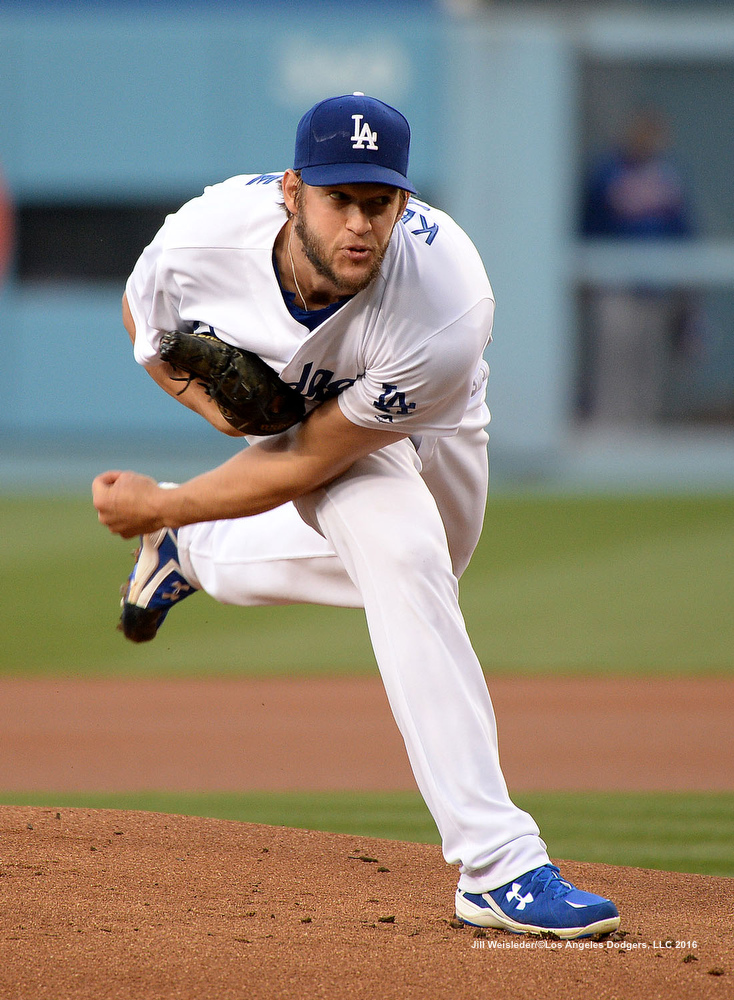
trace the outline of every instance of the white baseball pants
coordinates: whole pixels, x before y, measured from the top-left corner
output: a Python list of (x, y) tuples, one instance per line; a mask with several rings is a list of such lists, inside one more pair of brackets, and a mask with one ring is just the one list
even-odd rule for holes
[(188, 579), (221, 602), (245, 606), (296, 603), (364, 607), (372, 644), (392, 712), (403, 737), (416, 782), (439, 829), (446, 861), (460, 866), (460, 888), (473, 892), (487, 891), (549, 860), (534, 820), (511, 802), (500, 766), (494, 713), (482, 670), (468, 637), (458, 601), (458, 581), (479, 539), (486, 505), (488, 412), (481, 398), (473, 403), (457, 436), (419, 444), (404, 439), (361, 460), (335, 482), (293, 503), (251, 518), (188, 525), (178, 532), (181, 566)]

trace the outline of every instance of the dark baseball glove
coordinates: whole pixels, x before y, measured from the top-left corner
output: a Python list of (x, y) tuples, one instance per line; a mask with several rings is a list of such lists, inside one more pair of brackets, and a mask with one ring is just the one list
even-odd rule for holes
[(160, 347), (161, 357), (177, 371), (185, 373), (181, 380), (186, 382), (183, 391), (196, 379), (215, 402), (225, 419), (241, 433), (254, 435), (270, 435), (282, 432), (302, 419), (305, 411), (303, 398), (292, 388), (284, 383), (271, 368), (254, 353), (229, 345), (212, 334), (173, 332), (162, 335)]

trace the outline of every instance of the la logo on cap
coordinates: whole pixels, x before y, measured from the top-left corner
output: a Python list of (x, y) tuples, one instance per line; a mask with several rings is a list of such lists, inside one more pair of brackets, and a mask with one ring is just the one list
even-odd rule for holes
[(362, 120), (364, 116), (360, 114), (355, 114), (351, 116), (354, 122), (354, 133), (351, 137), (352, 145), (352, 149), (365, 149), (376, 150), (379, 148), (377, 144), (377, 132), (372, 130), (366, 121), (361, 125)]
[[(367, 122), (360, 128), (360, 124), (364, 116), (360, 114), (356, 114), (351, 116), (355, 124), (354, 129), (354, 133), (351, 137), (352, 145), (353, 149), (364, 149), (377, 150), (377, 131), (372, 131)], [(352, 96), (359, 97), (364, 97), (364, 92), (354, 92)]]

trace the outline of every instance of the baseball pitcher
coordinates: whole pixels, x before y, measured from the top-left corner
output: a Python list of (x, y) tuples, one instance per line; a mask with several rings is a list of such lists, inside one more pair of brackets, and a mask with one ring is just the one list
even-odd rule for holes
[(162, 484), (134, 472), (108, 471), (96, 478), (92, 491), (100, 522), (124, 538), (141, 535), (141, 546), (123, 601), (121, 628), (131, 641), (152, 640), (172, 606), (201, 589), (222, 602), (244, 606), (304, 602), (364, 608), (377, 664), (418, 785), (438, 827), (446, 860), (460, 870), (455, 913), (468, 924), (569, 938), (613, 931), (620, 922), (614, 903), (571, 886), (551, 863), (534, 820), (511, 801), (501, 772), (492, 703), (458, 604), (458, 582), (482, 532), (488, 476), (485, 349), (491, 336), (495, 300), (482, 263), (470, 239), (449, 216), (420, 200), (407, 176), (410, 132), (405, 116), (379, 100), (357, 93), (320, 101), (298, 123), (293, 167), (282, 172), (237, 176), (215, 185), (171, 215), (141, 257), (127, 283), (122, 315), (138, 361), (162, 388), (225, 433), (248, 438), (232, 459), (180, 485)]

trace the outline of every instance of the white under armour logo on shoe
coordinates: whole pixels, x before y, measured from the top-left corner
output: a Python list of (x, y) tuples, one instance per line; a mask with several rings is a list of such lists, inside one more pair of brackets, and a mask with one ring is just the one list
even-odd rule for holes
[(367, 122), (361, 125), (362, 120), (364, 116), (360, 114), (356, 114), (351, 116), (354, 121), (354, 133), (351, 138), (353, 149), (362, 149), (377, 150), (377, 131), (373, 132)]
[(514, 900), (518, 901), (517, 910), (523, 910), (527, 904), (533, 902), (534, 898), (530, 892), (523, 896), (521, 895), (519, 891), (521, 887), (520, 883), (513, 883), (510, 891), (506, 892), (506, 899), (508, 903)]
[(170, 592), (165, 592), (161, 595), (164, 599), (174, 601), (178, 600), (183, 594), (192, 588), (186, 583), (177, 580), (172, 583), (172, 587)]

